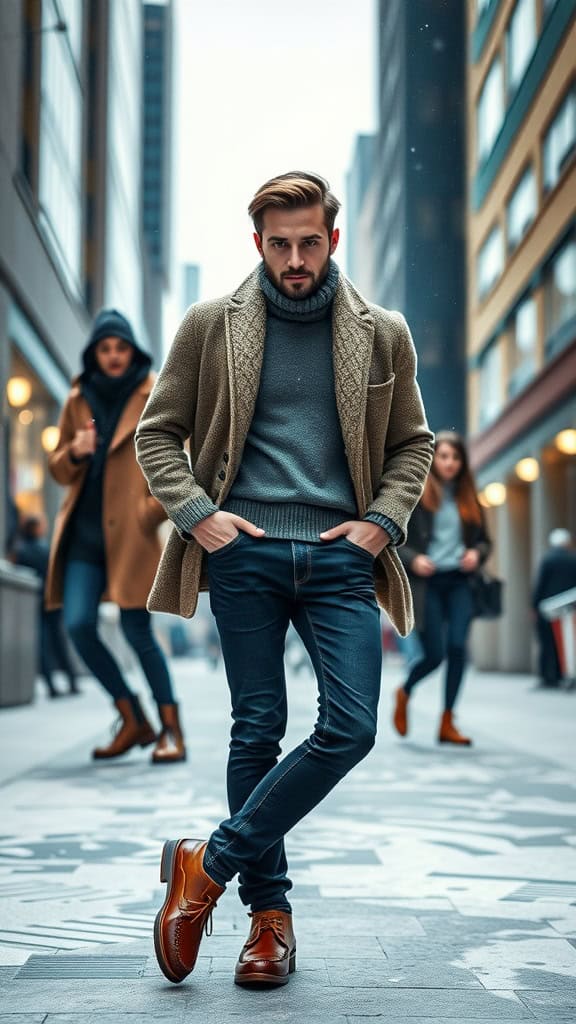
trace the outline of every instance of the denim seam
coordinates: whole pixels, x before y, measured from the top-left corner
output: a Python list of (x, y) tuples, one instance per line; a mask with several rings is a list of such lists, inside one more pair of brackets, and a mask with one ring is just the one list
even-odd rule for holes
[(316, 648), (321, 671), (320, 674), (326, 709), (325, 721), (321, 726), (323, 732), (326, 733), (329, 726), (329, 700), (324, 671), (324, 665), (321, 651), (311, 617), (307, 608), (304, 605), (303, 611), (309, 625)]
[[(249, 824), (253, 817), (260, 808), (264, 802), (290, 771), (299, 765), (302, 760), (311, 752), (307, 748), (298, 759), (298, 760), (288, 766), (282, 774), (263, 795), (260, 801), (250, 814), (240, 826), (237, 831), (238, 835)], [(214, 857), (210, 856), (205, 859), (205, 866), (208, 867), (216, 863), (217, 859), (233, 844), (237, 836), (234, 836), (222, 849), (218, 851)]]

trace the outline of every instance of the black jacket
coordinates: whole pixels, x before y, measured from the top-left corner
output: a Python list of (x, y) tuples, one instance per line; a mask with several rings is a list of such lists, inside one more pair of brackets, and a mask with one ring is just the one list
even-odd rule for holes
[[(427, 578), (415, 574), (410, 568), (415, 557), (420, 554), (426, 554), (433, 532), (434, 513), (425, 509), (421, 502), (416, 506), (409, 522), (406, 544), (398, 548), (398, 554), (407, 572), (413, 598), (416, 629), (421, 630), (424, 625), (424, 612)], [(482, 520), (481, 525), (462, 522), (463, 542), (466, 548), (476, 548), (480, 557), (480, 565), (484, 564), (490, 554), (492, 546), (485, 522), (483, 512), (480, 505)]]
[(540, 601), (576, 587), (576, 552), (567, 548), (556, 548), (548, 551), (541, 561), (532, 592), (532, 607), (536, 609)]

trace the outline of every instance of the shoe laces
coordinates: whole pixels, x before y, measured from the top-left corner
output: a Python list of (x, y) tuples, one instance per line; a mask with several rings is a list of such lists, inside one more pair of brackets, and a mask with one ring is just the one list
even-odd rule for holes
[(212, 914), (217, 902), (214, 898), (207, 893), (202, 900), (192, 900), (186, 899), (186, 915), (191, 922), (203, 921), (203, 928), (206, 936), (211, 936), (213, 931), (213, 923)]
[[(281, 917), (277, 916), (272, 913), (258, 916), (255, 922), (258, 927), (257, 934), (246, 945), (250, 945), (255, 942), (263, 931), (267, 929), (271, 930), (279, 941), (284, 945), (286, 945), (284, 930), (284, 921)], [(249, 916), (254, 919), (255, 914), (250, 912)]]

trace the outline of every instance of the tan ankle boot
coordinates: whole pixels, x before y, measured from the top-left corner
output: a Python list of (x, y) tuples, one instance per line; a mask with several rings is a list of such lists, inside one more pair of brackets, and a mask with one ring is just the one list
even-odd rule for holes
[(92, 753), (93, 759), (108, 759), (117, 757), (126, 753), (135, 746), (145, 747), (154, 742), (156, 738), (156, 734), (143, 712), (137, 698), (130, 699), (124, 698), (114, 702), (121, 718), (116, 732), (112, 741), (108, 746), (95, 748)]
[(408, 724), (407, 707), (409, 698), (403, 687), (399, 687), (395, 693), (395, 708), (393, 718), (393, 723), (395, 728), (399, 735), (406, 736), (408, 731)]
[(445, 711), (442, 716), (438, 738), (438, 743), (449, 743), (457, 745), (462, 745), (469, 746), (473, 744), (471, 739), (461, 734), (454, 724), (452, 711)]
[(186, 760), (187, 754), (182, 730), (179, 719), (178, 708), (177, 704), (159, 705), (159, 711), (162, 724), (162, 729), (151, 758), (152, 762), (156, 764), (174, 763)]

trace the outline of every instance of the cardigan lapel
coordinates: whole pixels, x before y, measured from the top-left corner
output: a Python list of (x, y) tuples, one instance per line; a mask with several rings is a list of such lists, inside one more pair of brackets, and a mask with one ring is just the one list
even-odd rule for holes
[(253, 273), (231, 298), (225, 313), (230, 400), (230, 468), (229, 479), (232, 480), (239, 465), (243, 449), (253, 416), (260, 382), (266, 332), (266, 309), (264, 297), (257, 282), (257, 273)]
[(333, 313), (333, 356), (336, 400), (345, 448), (358, 502), (363, 501), (362, 486), (363, 473), (362, 466), (368, 381), (374, 338), (374, 323), (367, 307), (358, 303), (357, 294), (349, 289), (348, 284), (341, 277), (335, 297)]

